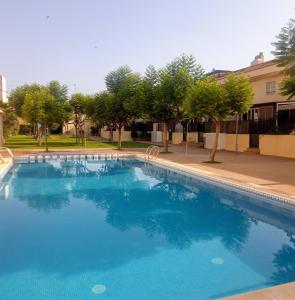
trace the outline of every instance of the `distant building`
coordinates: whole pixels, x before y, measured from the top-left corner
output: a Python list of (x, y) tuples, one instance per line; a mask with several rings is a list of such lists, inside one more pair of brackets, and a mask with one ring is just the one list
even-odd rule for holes
[(214, 76), (215, 78), (219, 78), (224, 76), (232, 72), (228, 70), (221, 70), (217, 69), (219, 70), (213, 68), (211, 72), (207, 73), (206, 76)]
[(8, 101), (7, 96), (6, 80), (4, 76), (0, 75), (0, 101), (6, 102)]

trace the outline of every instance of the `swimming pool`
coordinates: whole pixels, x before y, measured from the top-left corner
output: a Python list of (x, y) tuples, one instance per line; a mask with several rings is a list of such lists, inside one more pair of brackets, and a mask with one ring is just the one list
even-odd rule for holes
[(181, 175), (169, 170), (147, 164), (134, 159), (114, 160), (74, 160), (70, 161), (56, 160), (40, 163), (16, 164), (3, 179), (3, 186), (0, 196), (0, 281), (0, 300), (95, 299), (214, 299), (295, 280), (295, 219), (271, 210), (253, 194), (239, 193), (228, 188), (213, 185), (208, 182)]

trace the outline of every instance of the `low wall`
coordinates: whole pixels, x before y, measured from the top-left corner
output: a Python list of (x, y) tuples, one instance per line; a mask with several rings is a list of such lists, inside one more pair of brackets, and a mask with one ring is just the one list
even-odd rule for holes
[(198, 132), (188, 132), (187, 135), (187, 140), (190, 142), (194, 142), (198, 143)]
[[(63, 124), (62, 133), (65, 135), (74, 136), (76, 135), (76, 131), (75, 127), (73, 123), (69, 123), (64, 125)], [(91, 127), (92, 125), (90, 121), (86, 120), (83, 128), (84, 132), (84, 135), (87, 137), (91, 135)]]
[[(131, 136), (131, 131), (123, 131), (122, 129), (121, 136), (121, 141), (133, 141), (132, 137)], [(119, 135), (118, 131), (114, 131), (113, 134), (113, 141), (118, 141), (118, 137)]]
[[(131, 136), (131, 131), (126, 131), (122, 130), (121, 135), (121, 141), (133, 141), (132, 137)], [(109, 140), (110, 136), (110, 131), (103, 129), (101, 129), (101, 137), (105, 139)], [(113, 141), (118, 141), (118, 131), (114, 131), (113, 134)]]
[[(214, 141), (215, 141), (215, 133), (204, 133), (204, 148), (208, 149), (212, 149)], [(221, 133), (220, 132), (218, 145), (217, 149), (222, 150), (220, 149), (225, 149), (225, 133)]]
[(173, 132), (172, 135), (172, 144), (179, 144), (183, 142), (183, 132)]
[(151, 142), (157, 143), (161, 143), (163, 140), (163, 133), (160, 131), (152, 131), (151, 134)]
[(295, 135), (260, 135), (259, 138), (259, 142), (260, 154), (264, 155), (281, 156), (279, 157), (295, 158)]
[[(238, 137), (238, 150), (239, 152), (243, 152), (247, 150), (249, 147), (249, 134), (239, 134)], [(224, 149), (228, 151), (236, 151), (236, 135), (234, 134), (226, 134), (225, 139), (225, 147)]]
[(101, 137), (105, 139), (109, 139), (110, 137), (110, 132), (109, 131), (104, 129), (103, 127), (101, 130)]

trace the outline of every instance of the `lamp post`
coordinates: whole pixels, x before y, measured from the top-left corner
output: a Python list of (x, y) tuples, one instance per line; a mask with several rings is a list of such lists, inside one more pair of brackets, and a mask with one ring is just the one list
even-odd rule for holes
[(189, 125), (193, 119), (189, 119), (189, 120), (186, 126), (186, 142), (185, 155), (187, 155), (188, 151), (188, 129)]

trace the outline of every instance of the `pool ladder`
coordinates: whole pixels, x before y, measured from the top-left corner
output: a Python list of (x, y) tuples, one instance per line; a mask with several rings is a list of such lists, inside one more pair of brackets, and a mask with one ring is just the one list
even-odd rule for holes
[(151, 145), (146, 149), (145, 156), (145, 161), (148, 161), (153, 159), (157, 159), (160, 151), (160, 148), (157, 146)]
[[(13, 162), (15, 158), (10, 148), (4, 147), (0, 147), (0, 151), (7, 151), (7, 152), (9, 156), (12, 160)], [(0, 162), (4, 163), (4, 159), (2, 155), (0, 153)]]

